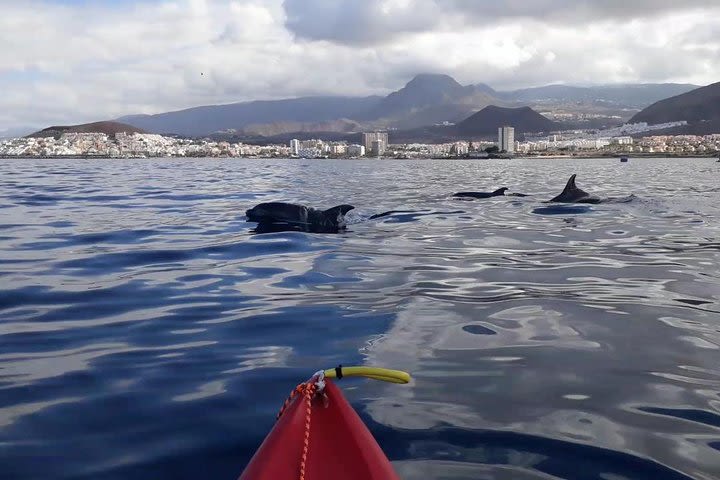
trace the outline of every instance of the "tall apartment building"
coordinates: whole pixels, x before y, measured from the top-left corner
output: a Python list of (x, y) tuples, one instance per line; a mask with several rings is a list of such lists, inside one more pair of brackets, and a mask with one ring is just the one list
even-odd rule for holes
[(291, 139), (290, 144), (291, 154), (297, 156), (299, 153), (300, 147), (300, 143), (298, 139)]
[[(369, 153), (372, 152), (373, 155), (379, 156), (383, 155), (387, 147), (388, 143), (388, 132), (372, 132), (370, 133), (362, 133), (362, 144), (365, 148), (365, 151)], [(375, 151), (373, 150), (373, 146), (374, 142), (377, 142)]]
[(515, 150), (515, 143), (514, 128), (509, 126), (505, 126), (498, 129), (498, 147), (501, 152), (504, 151), (508, 153), (513, 153)]

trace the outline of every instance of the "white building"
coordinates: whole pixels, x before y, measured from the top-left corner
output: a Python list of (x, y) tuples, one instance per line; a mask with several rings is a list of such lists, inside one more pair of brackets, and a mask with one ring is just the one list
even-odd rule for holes
[(356, 157), (360, 157), (365, 155), (365, 147), (362, 145), (349, 145), (347, 148), (347, 154), (350, 156)]
[(632, 145), (634, 142), (632, 137), (628, 136), (623, 136), (621, 137), (616, 137), (611, 139), (611, 144), (622, 145)]
[(298, 139), (292, 139), (290, 142), (290, 146), (291, 154), (296, 156), (299, 155), (300, 145), (300, 143)]
[(298, 155), (302, 158), (310, 158), (308, 159), (317, 158), (321, 158), (323, 155), (323, 151), (319, 149), (314, 147), (308, 148), (300, 148)]
[(452, 145), (450, 152), (455, 154), (458, 155), (467, 155), (469, 152), (469, 146), (467, 143), (463, 142), (458, 142)]
[(498, 129), (498, 147), (501, 152), (504, 151), (508, 153), (513, 153), (515, 149), (515, 143), (514, 128), (509, 126), (505, 126)]
[(329, 145), (329, 151), (331, 154), (338, 155), (342, 155), (346, 153), (347, 151), (347, 146), (343, 144), (331, 144), (333, 145)]
[(305, 140), (299, 142), (299, 150), (306, 149), (316, 149), (322, 152), (328, 151), (327, 144), (323, 141), (319, 139), (311, 139)]

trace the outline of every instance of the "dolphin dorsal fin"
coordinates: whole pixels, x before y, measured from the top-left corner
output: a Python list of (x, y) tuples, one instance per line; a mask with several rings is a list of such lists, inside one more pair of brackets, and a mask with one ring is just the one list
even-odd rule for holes
[(576, 178), (576, 174), (573, 174), (569, 179), (565, 187), (561, 193), (549, 201), (552, 202), (567, 202), (571, 203), (580, 201), (590, 197), (588, 193), (577, 187), (575, 183)]
[(575, 183), (576, 178), (576, 174), (573, 174), (569, 179), (562, 193), (560, 194), (562, 195), (578, 190), (578, 189)]
[(323, 211), (323, 214), (333, 217), (341, 217), (351, 210), (355, 208), (353, 205), (342, 204)]
[(492, 194), (496, 196), (505, 195), (505, 191), (509, 189), (506, 187), (502, 187), (492, 192)]

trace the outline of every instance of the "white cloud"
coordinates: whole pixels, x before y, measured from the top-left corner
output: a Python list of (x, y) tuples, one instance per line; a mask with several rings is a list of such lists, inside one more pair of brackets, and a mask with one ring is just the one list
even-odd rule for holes
[[(662, 10), (646, 18), (639, 2), (622, 15), (615, 2), (584, 2), (570, 13), (559, 8), (569, 2), (544, 0), (533, 4), (533, 10), (522, 10), (525, 1), (485, 2), (447, 1), (443, 10), (436, 9), (439, 2), (427, 0), (332, 0), (251, 0), (245, 1), (189, 0), (62, 3), (38, 0), (3, 4), (0, 25), (0, 130), (15, 125), (39, 125), (92, 121), (140, 112), (152, 113), (206, 104), (317, 94), (379, 95), (400, 87), (418, 72), (446, 72), (464, 83), (486, 82), (499, 89), (553, 83), (599, 83), (653, 81), (687, 81), (704, 84), (720, 80), (719, 8), (680, 9), (677, 2), (651, 2)], [(557, 17), (571, 14), (582, 23), (558, 22)], [(709, 2), (688, 2), (691, 8)]]

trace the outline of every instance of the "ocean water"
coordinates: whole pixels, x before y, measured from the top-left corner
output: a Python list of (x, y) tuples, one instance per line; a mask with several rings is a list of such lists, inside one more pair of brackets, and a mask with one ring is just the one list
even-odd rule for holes
[[(720, 165), (709, 159), (554, 160), (396, 161), (153, 159), (144, 160), (0, 160), (0, 479), (236, 479), (272, 425), (288, 392), (318, 369), (351, 364), (379, 365), (410, 371), (411, 385), (382, 384), (368, 380), (342, 380), (341, 387), (404, 479), (720, 479)], [(255, 235), (243, 212), (256, 203), (273, 200), (293, 201), (319, 207), (353, 203), (348, 231), (336, 235), (287, 232)], [(631, 202), (552, 208), (541, 202), (559, 193), (572, 172), (581, 188), (600, 196), (636, 195)], [(464, 201), (450, 198), (456, 190), (494, 190), (501, 186), (533, 196)], [(401, 211), (374, 221), (369, 216), (389, 210)]]

